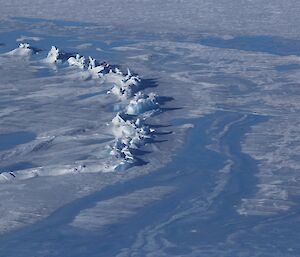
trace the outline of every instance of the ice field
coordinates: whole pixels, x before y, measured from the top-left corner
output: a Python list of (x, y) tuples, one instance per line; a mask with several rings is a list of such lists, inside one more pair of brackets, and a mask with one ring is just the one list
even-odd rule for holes
[(7, 257), (110, 257), (145, 256), (236, 257), (300, 257), (300, 217), (300, 159), (299, 155), (300, 143), (300, 76), (299, 3), (295, 1), (214, 1), (115, 1), (105, 2), (100, 7), (98, 1), (90, 0), (81, 5), (75, 1), (15, 1), (5, 2), (0, 0), (0, 239), (0, 256)]

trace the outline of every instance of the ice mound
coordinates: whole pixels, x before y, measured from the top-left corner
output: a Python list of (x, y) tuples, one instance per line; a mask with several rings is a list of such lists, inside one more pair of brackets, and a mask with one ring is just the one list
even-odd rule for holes
[(127, 75), (125, 75), (118, 69), (114, 69), (116, 70), (110, 70), (109, 74), (107, 74), (107, 79), (108, 81), (113, 83), (115, 85), (114, 86), (111, 91), (112, 93), (122, 99), (131, 98), (134, 94), (140, 90), (140, 86), (141, 80), (138, 75), (132, 75), (129, 69)]
[(82, 69), (84, 69), (86, 66), (86, 60), (84, 56), (81, 56), (78, 54), (77, 53), (75, 57), (71, 57), (67, 60), (70, 66), (76, 66)]
[[(142, 114), (159, 109), (158, 97), (153, 92), (148, 95), (139, 92), (141, 89), (141, 80), (137, 75), (133, 75), (128, 68), (127, 74), (123, 74), (118, 68), (110, 69), (109, 73), (104, 76), (107, 81), (113, 83), (114, 85), (110, 92), (117, 96), (126, 103), (123, 112), (119, 112), (112, 120), (112, 131), (115, 138), (115, 142), (111, 149), (111, 154), (121, 160), (119, 164), (115, 168), (115, 170), (125, 170), (138, 164), (141, 160), (135, 156), (136, 150), (153, 141), (154, 136), (153, 132), (156, 130), (150, 128), (144, 124), (145, 116)], [(133, 97), (127, 106), (128, 100)]]
[(121, 141), (122, 143), (131, 148), (137, 149), (138, 148), (145, 143), (146, 140), (152, 138), (152, 137), (151, 133), (154, 132), (147, 127), (148, 126), (143, 125), (143, 123), (139, 118), (136, 120), (127, 120), (122, 117), (122, 114), (118, 113), (113, 119), (112, 121), (113, 127), (113, 133), (116, 139)]
[(157, 100), (157, 95), (153, 93), (151, 93), (148, 95), (146, 95), (140, 92), (138, 92), (134, 97), (134, 99), (130, 101), (129, 105), (127, 107), (127, 111), (126, 109), (127, 114), (133, 115), (137, 115), (145, 113), (145, 112), (157, 110), (159, 108), (159, 104)]
[[(122, 160), (117, 167), (119, 170), (119, 165), (121, 165), (123, 170), (124, 169), (135, 163), (139, 160), (133, 155), (133, 149), (138, 149), (142, 146), (149, 142), (153, 139), (153, 135), (154, 129), (150, 129), (148, 126), (144, 125), (143, 121), (139, 118), (135, 120), (127, 119), (126, 114), (118, 113), (112, 120), (113, 129), (113, 133), (115, 137), (115, 142), (111, 150), (110, 154)], [(131, 165), (125, 165), (126, 163)]]
[(71, 57), (75, 57), (71, 54), (70, 54), (60, 51), (56, 46), (52, 46), (45, 60), (44, 60), (45, 62), (54, 64), (57, 63), (61, 63), (67, 61)]
[(27, 43), (20, 43), (18, 48), (15, 49), (7, 53), (8, 55), (19, 56), (26, 57), (31, 56), (34, 52), (30, 45)]
[(52, 46), (50, 52), (49, 50), (48, 54), (46, 58), (46, 61), (49, 63), (54, 63), (61, 62), (60, 57), (59, 59), (60, 55), (60, 52), (58, 48), (54, 46)]

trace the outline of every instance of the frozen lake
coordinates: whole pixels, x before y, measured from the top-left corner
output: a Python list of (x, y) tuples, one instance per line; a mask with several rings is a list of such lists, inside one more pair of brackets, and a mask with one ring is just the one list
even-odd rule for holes
[[(294, 29), (279, 33), (275, 27), (267, 33), (268, 23), (258, 29), (256, 22), (249, 24), (249, 33), (229, 27), (232, 21), (225, 14), (224, 32), (213, 25), (214, 15), (208, 14), (207, 23), (200, 32), (186, 22), (187, 30), (182, 34), (167, 21), (158, 34), (150, 29), (142, 32), (131, 18), (126, 22), (136, 25), (128, 30), (116, 25), (116, 19), (110, 27), (106, 21), (100, 26), (98, 20), (79, 21), (79, 14), (73, 21), (51, 20), (43, 18), (3, 18), (0, 25), (0, 196), (0, 256), (11, 257), (33, 256), (38, 257), (127, 256), (256, 257), (300, 257), (299, 235), (300, 157), (299, 79), (300, 71), (300, 41), (292, 36)], [(115, 88), (120, 75), (124, 83), (137, 74), (140, 79), (138, 90), (123, 98), (125, 87)], [(83, 64), (77, 55), (94, 58), (104, 67), (101, 74)], [(48, 52), (53, 44), (61, 50), (58, 62), (45, 62)], [(27, 55), (18, 47), (18, 43), (29, 43), (31, 54)], [(276, 16), (277, 4), (264, 6)], [(76, 58), (76, 66), (70, 64), (69, 57)], [(147, 29), (152, 23), (145, 19), (143, 23)], [(138, 100), (144, 104), (134, 109)], [(287, 25), (281, 21), (278, 26), (282, 28)]]

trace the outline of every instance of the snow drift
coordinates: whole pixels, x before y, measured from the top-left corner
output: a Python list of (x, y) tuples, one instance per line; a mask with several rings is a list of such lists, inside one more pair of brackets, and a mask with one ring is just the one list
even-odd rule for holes
[(31, 44), (25, 43), (20, 43), (18, 48), (15, 49), (7, 53), (7, 55), (16, 56), (24, 57), (28, 57), (32, 55), (33, 53), (34, 55), (34, 51), (30, 45)]

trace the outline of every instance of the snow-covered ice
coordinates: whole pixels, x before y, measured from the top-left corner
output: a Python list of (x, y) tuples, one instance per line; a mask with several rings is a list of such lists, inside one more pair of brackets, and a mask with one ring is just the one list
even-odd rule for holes
[(5, 257), (44, 256), (153, 256), (238, 256), (299, 257), (299, 181), (299, 70), (299, 5), (294, 1), (195, 1), (114, 1), (99, 3), (94, 0), (88, 0), (80, 4), (74, 0), (60, 1), (0, 1), (0, 96), (0, 173), (0, 233), (0, 255)]

